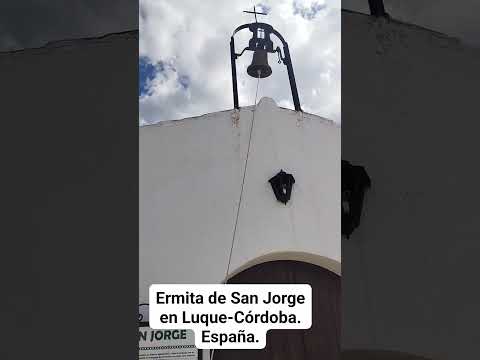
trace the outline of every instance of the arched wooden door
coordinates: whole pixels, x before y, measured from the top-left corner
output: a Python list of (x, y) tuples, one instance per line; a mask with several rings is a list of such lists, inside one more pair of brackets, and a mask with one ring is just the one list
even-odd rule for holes
[(230, 279), (228, 283), (309, 283), (312, 287), (312, 327), (307, 330), (272, 330), (268, 332), (266, 349), (258, 350), (215, 350), (213, 360), (290, 360), (294, 359), (311, 360), (340, 360), (341, 312), (341, 289), (339, 276), (321, 267), (306, 263), (294, 261), (273, 261), (260, 264), (247, 269)]

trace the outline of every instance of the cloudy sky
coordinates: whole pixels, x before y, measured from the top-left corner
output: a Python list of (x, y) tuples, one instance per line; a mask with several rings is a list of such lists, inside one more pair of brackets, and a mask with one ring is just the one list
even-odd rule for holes
[[(238, 25), (255, 21), (253, 15), (243, 13), (242, 10), (252, 10), (255, 4), (260, 11), (268, 12), (268, 16), (259, 16), (259, 21), (268, 22), (281, 33), (289, 44), (301, 104), (304, 111), (340, 122), (341, 74), (341, 0), (265, 0), (258, 2), (243, 0), (220, 1), (216, 0), (183, 0), (179, 1), (159, 0), (140, 0), (139, 14), (140, 44), (140, 124), (153, 123), (164, 120), (179, 119), (233, 108), (229, 43), (231, 34)], [(269, 54), (269, 62), (274, 73), (268, 78), (260, 80), (258, 99), (264, 96), (271, 97), (281, 106), (293, 109), (293, 105), (286, 68), (283, 64), (278, 64), (276, 54)], [(257, 80), (246, 75), (246, 68), (251, 63), (252, 52), (246, 52), (237, 61), (237, 70), (240, 106), (253, 105)], [(246, 29), (235, 36), (237, 54), (247, 45), (251, 33)], [(281, 45), (273, 35), (274, 47)]]
[[(230, 71), (228, 42), (232, 30), (240, 24), (253, 21), (253, 17), (241, 12), (257, 2), (244, 0), (140, 0), (140, 10), (138, 0), (21, 0), (5, 0), (0, 3), (0, 52), (42, 46), (49, 42), (63, 39), (99, 36), (109, 33), (136, 29), (140, 20), (141, 85), (141, 114), (146, 122), (178, 118), (232, 108)], [(307, 111), (337, 120), (340, 120), (340, 18), (339, 14), (340, 0), (264, 0), (263, 5), (270, 10), (265, 20), (275, 26), (286, 38), (290, 45), (302, 106)], [(458, 38), (472, 46), (480, 46), (480, 0), (385, 0), (385, 7), (393, 18), (426, 27)], [(260, 83), (260, 95), (272, 96), (281, 106), (292, 106), (285, 67), (277, 64), (273, 54), (269, 60), (275, 74)], [(250, 53), (246, 53), (238, 61), (240, 105), (253, 104), (255, 81), (245, 76), (245, 69), (251, 58)], [(368, 0), (342, 0), (342, 8), (368, 13)], [(237, 40), (237, 52), (241, 45), (240, 36)]]

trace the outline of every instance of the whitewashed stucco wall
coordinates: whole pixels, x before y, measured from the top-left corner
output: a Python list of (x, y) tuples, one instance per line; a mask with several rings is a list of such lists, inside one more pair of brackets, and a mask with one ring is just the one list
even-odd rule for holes
[(468, 359), (478, 352), (478, 308), (480, 293), (476, 277), (479, 269), (480, 243), (479, 177), (477, 167), (478, 162), (480, 122), (466, 114), (477, 114), (480, 52), (463, 46), (454, 39), (417, 27), (344, 11), (342, 19), (342, 79), (348, 79), (342, 94), (342, 157), (357, 165), (365, 166), (372, 180), (372, 187), (367, 194), (361, 224), (349, 240), (343, 240), (342, 256), (343, 326), (342, 341), (345, 348), (385, 349), (406, 352), (441, 360)]
[[(225, 278), (242, 181), (254, 106), (240, 109), (239, 116), (232, 110), (181, 120), (164, 122), (140, 128), (140, 301), (146, 301), (149, 285), (153, 283), (220, 283)], [(315, 255), (320, 265), (340, 273), (341, 252), (340, 245), (340, 127), (331, 121), (315, 116), (278, 108), (272, 99), (262, 98), (256, 109), (250, 151), (230, 270), (230, 274), (262, 256), (280, 252)], [(286, 206), (276, 201), (268, 181), (281, 169), (293, 174), (296, 180), (290, 202)]]

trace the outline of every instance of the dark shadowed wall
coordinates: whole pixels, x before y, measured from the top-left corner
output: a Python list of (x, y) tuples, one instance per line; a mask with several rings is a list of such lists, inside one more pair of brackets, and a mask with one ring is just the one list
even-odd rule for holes
[(478, 87), (480, 56), (479, 50), (471, 49), (444, 35), (413, 26), (344, 11), (342, 21), (342, 158), (365, 167), (371, 178), (372, 186), (366, 197), (361, 225), (348, 240), (343, 239), (342, 252), (343, 345), (346, 349), (359, 348), (394, 350), (420, 355), (435, 359), (460, 359), (477, 358), (479, 354), (477, 341), (480, 295), (476, 277), (479, 270), (480, 242), (479, 218), (480, 174), (477, 167), (479, 150)]

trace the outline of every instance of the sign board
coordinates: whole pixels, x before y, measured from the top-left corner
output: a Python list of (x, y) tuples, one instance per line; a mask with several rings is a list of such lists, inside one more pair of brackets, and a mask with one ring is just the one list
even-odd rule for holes
[(202, 360), (201, 352), (195, 347), (194, 334), (192, 330), (157, 330), (151, 329), (146, 323), (139, 327), (139, 360), (169, 360), (173, 359), (178, 360)]
[(138, 360), (202, 360), (202, 351), (197, 349), (195, 346), (194, 332), (191, 330), (156, 330), (149, 327), (148, 321), (143, 321), (148, 319), (148, 305), (143, 303), (140, 307), (139, 316), (139, 351)]

